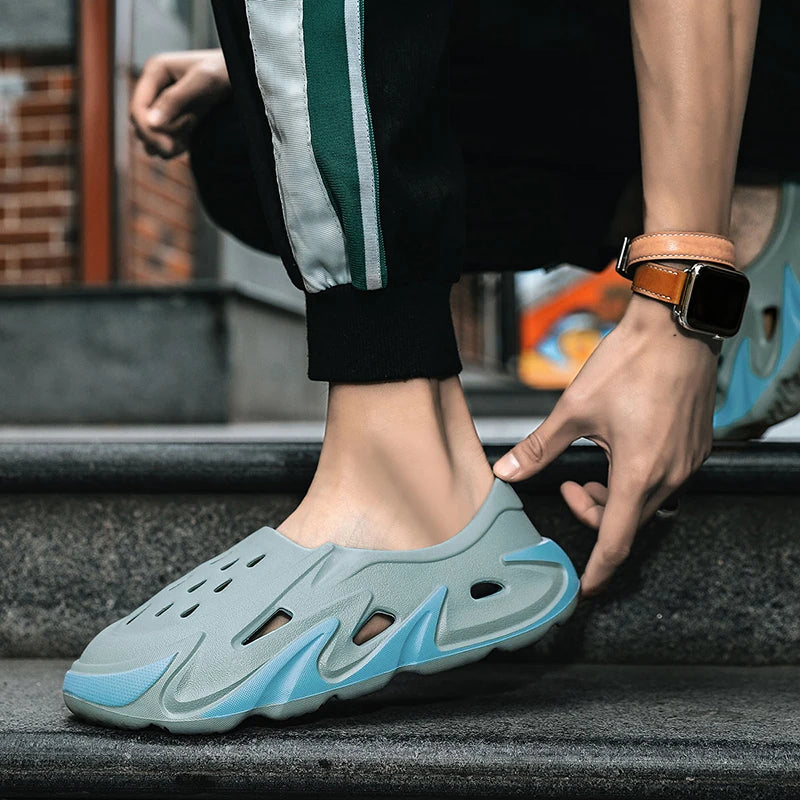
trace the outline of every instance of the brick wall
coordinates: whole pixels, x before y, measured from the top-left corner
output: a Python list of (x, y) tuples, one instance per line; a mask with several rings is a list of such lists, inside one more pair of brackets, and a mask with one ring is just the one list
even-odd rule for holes
[[(79, 249), (77, 75), (72, 53), (5, 53), (0, 53), (0, 286), (39, 285), (58, 286), (80, 280)], [(128, 175), (120, 176), (121, 194), (118, 259), (112, 274), (119, 281), (143, 284), (182, 283), (192, 278), (195, 207), (194, 190), (186, 156), (167, 162), (148, 156), (131, 134)]]
[(142, 284), (162, 284), (186, 282), (191, 279), (193, 270), (195, 219), (195, 192), (186, 154), (168, 162), (148, 155), (131, 132), (130, 139), (130, 167), (123, 193), (126, 208), (120, 255), (120, 280)]
[(75, 68), (70, 54), (48, 55), (45, 59), (32, 54), (0, 53), (0, 285), (61, 285), (75, 280), (77, 272), (76, 224), (75, 110)]

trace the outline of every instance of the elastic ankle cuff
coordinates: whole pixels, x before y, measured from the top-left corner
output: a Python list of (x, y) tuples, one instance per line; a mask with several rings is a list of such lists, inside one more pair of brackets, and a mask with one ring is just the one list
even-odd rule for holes
[(390, 286), (383, 289), (366, 291), (356, 289), (348, 283), (306, 296), (309, 363), (308, 375), (311, 380), (348, 383), (411, 379), (420, 377), (443, 378), (458, 374), (461, 368), (449, 304), (450, 285), (432, 282)]

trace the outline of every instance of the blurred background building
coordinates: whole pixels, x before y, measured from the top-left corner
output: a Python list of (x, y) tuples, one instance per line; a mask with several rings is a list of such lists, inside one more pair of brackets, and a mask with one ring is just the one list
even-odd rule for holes
[(71, 3), (16, 3), (6, 0), (0, 4), (3, 24), (0, 28), (0, 224), (0, 285), (62, 285), (75, 281), (80, 276), (77, 218), (77, 158), (78, 144), (77, 97), (77, 56), (75, 42), (75, 10)]
[(8, 286), (128, 283), (150, 285), (175, 284), (227, 275), (227, 271), (248, 273), (245, 265), (235, 258), (218, 260), (217, 255), (224, 247), (198, 207), (186, 156), (168, 162), (149, 157), (134, 138), (127, 117), (128, 98), (143, 64), (150, 56), (163, 51), (212, 46), (214, 41), (210, 4), (186, 0), (33, 0), (24, 3), (2, 0), (0, 10), (4, 22), (0, 36), (0, 141), (2, 145), (2, 253), (0, 257), (0, 284)]
[[(290, 284), (277, 260), (248, 248), (213, 226), (198, 203), (186, 154), (168, 162), (148, 156), (133, 134), (128, 115), (129, 96), (146, 59), (159, 52), (216, 46), (210, 3), (197, 0), (0, 0), (0, 300), (5, 336), (0, 338), (0, 367), (6, 376), (6, 402), (0, 402), (0, 422), (8, 424), (50, 422), (218, 421), (322, 415), (324, 398), (321, 387), (308, 385), (304, 377), (303, 297)], [(453, 310), (465, 362), (482, 371), (499, 372), (503, 358), (500, 278), (492, 275), (466, 275), (454, 290)], [(158, 326), (170, 301), (194, 308), (194, 321), (203, 331)], [(193, 372), (209, 371), (209, 360), (219, 367), (202, 386), (187, 382), (186, 369), (169, 379), (167, 357), (197, 363)], [(204, 411), (176, 394), (205, 391), (215, 378), (222, 387)], [(245, 375), (251, 366), (260, 365), (263, 381)], [(131, 335), (140, 340), (139, 354), (127, 351)]]

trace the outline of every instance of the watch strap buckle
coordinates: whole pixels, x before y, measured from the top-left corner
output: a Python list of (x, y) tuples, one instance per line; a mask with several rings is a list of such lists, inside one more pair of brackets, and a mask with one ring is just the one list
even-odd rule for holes
[(628, 280), (632, 280), (632, 277), (629, 272), (629, 259), (631, 240), (628, 236), (624, 236), (620, 252), (616, 262), (616, 272)]

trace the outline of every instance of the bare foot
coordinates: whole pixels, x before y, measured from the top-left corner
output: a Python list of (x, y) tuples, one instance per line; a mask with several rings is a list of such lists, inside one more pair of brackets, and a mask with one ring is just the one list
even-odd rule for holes
[(305, 547), (315, 547), (330, 541), (344, 546), (375, 549), (415, 549), (442, 542), (457, 533), (470, 521), (488, 494), (494, 479), (469, 414), (458, 377), (443, 380), (425, 379), (359, 385), (341, 384), (331, 386), (326, 431), (317, 471), (307, 494), (296, 510), (278, 527), (281, 533)]
[[(458, 533), (470, 520), (489, 494), (494, 478), (478, 438), (457, 377), (442, 380), (424, 379), (363, 385), (331, 385), (326, 430), (317, 471), (308, 492), (299, 506), (277, 529), (302, 546), (315, 547), (328, 542), (350, 547), (377, 549), (415, 549), (437, 544)], [(387, 629), (395, 620), (384, 614), (375, 614), (355, 633), (354, 642), (360, 645)], [(263, 633), (286, 623), (286, 619), (271, 619)]]

